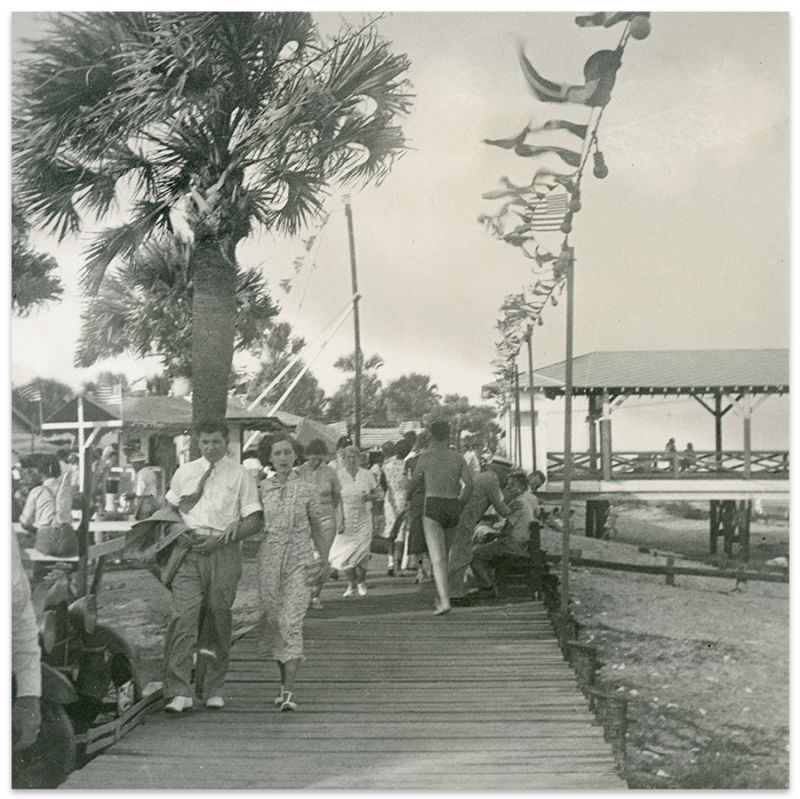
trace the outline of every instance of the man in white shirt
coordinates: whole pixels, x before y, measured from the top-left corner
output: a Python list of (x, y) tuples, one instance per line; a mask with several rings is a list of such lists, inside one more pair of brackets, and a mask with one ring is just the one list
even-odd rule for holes
[(140, 452), (134, 452), (129, 457), (129, 462), (135, 474), (134, 485), (134, 514), (136, 520), (147, 519), (158, 507), (158, 479), (155, 470), (147, 464), (146, 456)]
[(471, 472), (475, 476), (481, 473), (480, 452), (482, 446), (479, 438), (476, 436), (465, 440), (464, 454), (463, 456)]
[(182, 535), (178, 543), (188, 549), (171, 582), (172, 604), (172, 619), (167, 631), (165, 656), (166, 666), (165, 691), (171, 698), (166, 707), (167, 712), (179, 713), (192, 707), (191, 671), (198, 638), (201, 609), (204, 609), (203, 646), (209, 660), (205, 673), (203, 688), (207, 708), (220, 709), (225, 705), (221, 693), (229, 662), (232, 628), (232, 609), (242, 569), (240, 541), (262, 529), (261, 505), (255, 483), (243, 467), (227, 456), (229, 432), (223, 421), (199, 424), (196, 430), (201, 457), (182, 466), (176, 471), (166, 496), (167, 502), (179, 511), (184, 522), (192, 531)]
[(32, 455), (22, 459), (22, 464), (26, 471), (26, 479), (34, 485), (29, 493), (19, 520), (21, 525), (30, 532), (35, 532), (43, 527), (71, 523), (71, 510), (72, 492), (69, 474), (60, 474), (59, 461), (51, 456), (40, 456)]

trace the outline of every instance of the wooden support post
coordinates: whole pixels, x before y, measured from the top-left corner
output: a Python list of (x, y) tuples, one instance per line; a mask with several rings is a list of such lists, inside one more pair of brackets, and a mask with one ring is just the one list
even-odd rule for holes
[(612, 476), (612, 454), (611, 417), (611, 410), (609, 398), (607, 392), (603, 392), (602, 397), (602, 415), (600, 421), (600, 445), (602, 469), (602, 478), (605, 480), (610, 480)]
[(721, 518), (723, 537), (723, 550), (726, 557), (730, 559), (733, 553), (733, 549), (735, 526), (735, 518), (736, 502), (733, 500), (722, 500), (722, 507)]
[(598, 406), (598, 401), (600, 397), (597, 393), (593, 392), (589, 394), (589, 406), (587, 420), (588, 426), (590, 463), (590, 467), (593, 472), (597, 471), (598, 467), (598, 438), (597, 423), (598, 419), (602, 413), (602, 405)]
[(668, 555), (666, 565), (666, 585), (671, 586), (675, 586), (674, 563), (674, 557)]
[(86, 488), (82, 489), (81, 502), (81, 518), (77, 532), (79, 562), (77, 575), (78, 589), (78, 596), (85, 596), (88, 588), (88, 559), (89, 537), (89, 521), (93, 510), (92, 505), (91, 487), (92, 483), (92, 459), (90, 454), (84, 451), (85, 438), (83, 432), (83, 395), (78, 395), (78, 405), (79, 433), (81, 465), (81, 486)]
[(709, 505), (709, 553), (714, 556), (717, 552), (717, 543), (719, 520), (719, 500), (710, 500)]
[(749, 563), (750, 545), (750, 526), (752, 515), (752, 500), (740, 501), (739, 518), (739, 559), (745, 566)]
[(722, 406), (722, 397), (721, 392), (717, 391), (714, 396), (715, 400), (714, 408), (715, 426), (715, 440), (716, 462), (718, 472), (722, 465), (722, 419), (723, 415)]
[(743, 399), (743, 435), (744, 457), (744, 478), (749, 480), (751, 476), (752, 456), (751, 433), (752, 397), (748, 392)]

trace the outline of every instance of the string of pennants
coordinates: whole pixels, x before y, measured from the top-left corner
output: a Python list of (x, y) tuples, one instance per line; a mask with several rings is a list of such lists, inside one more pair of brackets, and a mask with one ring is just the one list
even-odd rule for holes
[[(479, 220), (493, 237), (519, 249), (526, 258), (535, 262), (531, 269), (535, 279), (522, 293), (508, 295), (500, 309), (500, 317), (496, 326), (501, 338), (496, 344), (497, 358), (492, 362), (500, 387), (498, 402), (505, 405), (516, 370), (516, 358), (534, 323), (543, 325), (542, 313), (548, 304), (557, 305), (556, 295), (564, 291), (566, 271), (572, 258), (572, 248), (568, 245), (574, 214), (581, 210), (580, 184), (589, 155), (593, 160), (593, 175), (599, 179), (607, 177), (608, 169), (599, 144), (598, 129), (603, 112), (609, 101), (629, 38), (644, 40), (650, 33), (650, 12), (599, 12), (575, 17), (575, 22), (580, 28), (626, 26), (615, 50), (599, 50), (588, 57), (583, 68), (584, 84), (572, 84), (550, 80), (539, 74), (520, 45), (518, 55), (521, 71), (534, 97), (540, 102), (582, 105), (590, 109), (586, 123), (559, 118), (550, 120), (539, 126), (527, 125), (517, 134), (508, 138), (483, 140), (489, 145), (511, 151), (525, 159), (554, 156), (571, 171), (538, 168), (529, 184), (517, 185), (507, 177), (500, 178), (500, 188), (483, 194), (483, 199), (503, 202), (495, 214), (480, 214)], [(580, 150), (549, 143), (544, 139), (557, 131), (563, 132), (581, 142)], [(542, 242), (542, 234), (564, 233), (560, 251), (555, 253)]]
[[(308, 238), (300, 240), (303, 246), (303, 252), (292, 261), (293, 273), (293, 277), (282, 278), (279, 282), (280, 287), (287, 295), (291, 292), (294, 281), (303, 269), (308, 259), (315, 244), (319, 243), (321, 235), (330, 217), (330, 212), (326, 212), (320, 217), (319, 221), (314, 230)], [(312, 257), (312, 270), (316, 265), (316, 258)]]

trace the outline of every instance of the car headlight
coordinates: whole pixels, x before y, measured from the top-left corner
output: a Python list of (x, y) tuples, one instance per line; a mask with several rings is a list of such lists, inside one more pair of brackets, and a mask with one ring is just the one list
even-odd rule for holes
[(58, 620), (56, 611), (45, 611), (42, 617), (40, 628), (40, 643), (43, 650), (46, 654), (50, 654), (57, 643), (58, 637)]
[(90, 635), (94, 632), (97, 622), (97, 600), (95, 594), (88, 594), (74, 601), (69, 608), (69, 612), (72, 622), (78, 626), (82, 626), (85, 632)]

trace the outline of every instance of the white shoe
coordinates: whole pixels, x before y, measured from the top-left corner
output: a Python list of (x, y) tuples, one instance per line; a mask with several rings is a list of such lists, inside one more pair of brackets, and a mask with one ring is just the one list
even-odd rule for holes
[(312, 597), (310, 603), (310, 607), (311, 609), (320, 611), (323, 610), (323, 604), (319, 597)]
[(221, 696), (212, 696), (207, 699), (205, 704), (206, 708), (210, 709), (214, 709), (218, 710), (224, 708), (225, 703)]
[(367, 595), (367, 590), (368, 592), (367, 586), (363, 583), (359, 583), (357, 586), (357, 592), (360, 597), (363, 597)]
[(180, 713), (193, 708), (193, 700), (191, 697), (181, 696), (176, 696), (166, 704), (165, 711), (169, 713)]
[(294, 700), (294, 692), (285, 692), (283, 695), (283, 700), (280, 706), (280, 712), (293, 711), (297, 711), (297, 704)]
[(351, 597), (356, 595), (356, 591), (354, 587), (349, 585), (343, 594), (343, 597)]

